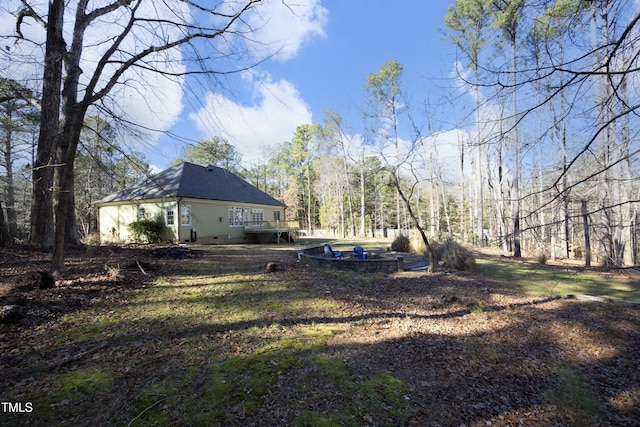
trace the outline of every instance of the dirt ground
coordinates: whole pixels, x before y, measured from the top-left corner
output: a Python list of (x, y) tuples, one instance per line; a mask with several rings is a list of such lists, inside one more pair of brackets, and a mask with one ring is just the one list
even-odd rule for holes
[[(386, 371), (410, 385), (406, 393), (406, 411), (401, 417), (391, 418), (387, 425), (441, 425), (526, 426), (591, 425), (640, 426), (640, 307), (631, 304), (575, 301), (522, 294), (479, 273), (439, 271), (435, 273), (409, 272), (387, 275), (374, 287), (317, 276), (343, 322), (351, 322), (349, 332), (335, 337), (327, 356), (341, 359), (355, 377)], [(60, 317), (85, 309), (97, 300), (105, 302), (126, 296), (128, 291), (155, 285), (156, 277), (166, 277), (179, 270), (194, 257), (214, 257), (210, 252), (180, 247), (133, 248), (105, 247), (68, 252), (66, 276), (52, 289), (35, 289), (18, 285), (25, 275), (48, 268), (49, 254), (20, 247), (0, 252), (0, 306), (19, 305), (22, 315), (18, 322), (0, 325), (0, 401), (11, 401), (29, 394), (30, 381), (24, 376), (26, 347), (39, 349), (50, 368), (69, 364), (69, 355), (55, 348), (46, 348), (34, 341), (55, 332)], [(296, 387), (304, 370), (291, 370), (278, 379), (278, 392), (265, 395), (265, 411), (255, 418), (222, 425), (295, 425), (296, 412), (289, 402), (311, 402), (315, 410), (329, 414), (346, 398), (320, 384)], [(291, 258), (280, 263), (276, 278), (283, 280), (316, 274)], [(597, 408), (579, 406), (585, 401), (573, 395), (576, 390), (596, 397)], [(360, 425), (382, 425), (364, 414)]]

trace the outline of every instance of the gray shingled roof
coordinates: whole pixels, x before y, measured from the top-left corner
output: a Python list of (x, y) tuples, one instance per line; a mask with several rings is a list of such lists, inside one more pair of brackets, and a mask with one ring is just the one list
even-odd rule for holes
[(205, 167), (185, 162), (165, 170), (133, 186), (107, 196), (95, 203), (101, 203), (162, 198), (178, 198), (182, 197), (199, 199), (249, 203), (276, 206), (284, 206), (284, 204), (225, 169), (214, 166)]

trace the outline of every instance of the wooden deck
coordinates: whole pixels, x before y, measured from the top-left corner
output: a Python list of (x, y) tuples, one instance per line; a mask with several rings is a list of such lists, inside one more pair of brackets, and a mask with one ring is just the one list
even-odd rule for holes
[(288, 242), (295, 241), (298, 235), (299, 227), (298, 221), (263, 221), (258, 223), (246, 223), (244, 226), (244, 232), (246, 235), (257, 234), (275, 234), (278, 244), (285, 234)]

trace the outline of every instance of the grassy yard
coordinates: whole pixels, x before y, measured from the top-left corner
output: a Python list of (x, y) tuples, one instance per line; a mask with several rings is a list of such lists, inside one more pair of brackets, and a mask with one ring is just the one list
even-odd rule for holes
[(490, 280), (511, 284), (517, 289), (530, 293), (553, 296), (565, 296), (569, 294), (600, 296), (617, 299), (640, 302), (640, 273), (633, 269), (604, 271), (597, 268), (591, 269), (545, 265), (529, 262), (518, 261), (508, 258), (491, 257), (484, 255), (479, 255), (477, 261), (480, 272)]
[[(598, 296), (636, 302), (640, 302), (640, 270), (628, 268), (603, 270), (597, 267), (587, 269), (573, 265), (569, 266), (542, 264), (531, 261), (516, 260), (509, 257), (493, 256), (482, 253), (476, 253), (478, 272), (483, 275), (486, 280), (510, 284), (516, 289), (526, 293), (550, 296), (559, 296), (564, 297), (568, 294)], [(354, 240), (337, 240), (331, 244), (338, 250), (350, 251), (356, 245), (363, 245), (369, 250), (378, 250), (387, 248), (390, 244), (387, 240), (377, 239), (365, 242)], [(313, 244), (313, 240), (308, 243)]]
[[(294, 426), (501, 425), (624, 425), (639, 421), (640, 378), (636, 362), (640, 356), (639, 311), (635, 306), (559, 300), (547, 296), (578, 292), (638, 300), (638, 283), (621, 277), (572, 271), (482, 257), (477, 273), (408, 273), (368, 275), (330, 270), (314, 270), (296, 260), (294, 246), (234, 245), (197, 248), (189, 259), (161, 259), (131, 251), (117, 254), (119, 263), (138, 256), (148, 273), (122, 268), (117, 278), (105, 278), (104, 273), (86, 274), (90, 266), (115, 265), (114, 252), (73, 260), (85, 272), (58, 284), (57, 288), (26, 296), (50, 300), (60, 314), (36, 324), (0, 325), (1, 401), (31, 403), (33, 411), (2, 413), (0, 425), (246, 426), (290, 425)], [(78, 304), (62, 309), (58, 301), (86, 291), (90, 285), (94, 290)], [(267, 262), (275, 262), (279, 268), (273, 273), (264, 272)], [(335, 246), (346, 250), (354, 242), (343, 242)], [(384, 247), (368, 241), (367, 247)]]

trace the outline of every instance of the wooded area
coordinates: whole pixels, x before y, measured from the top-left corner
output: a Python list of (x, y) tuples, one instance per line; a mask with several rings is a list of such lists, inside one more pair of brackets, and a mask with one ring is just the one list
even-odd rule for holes
[[(616, 266), (637, 264), (639, 229), (638, 143), (637, 139), (639, 12), (635, 3), (627, 0), (457, 0), (444, 18), (443, 34), (458, 51), (458, 74), (451, 79), (451, 99), (425, 102), (423, 108), (410, 104), (409, 99), (428, 99), (428, 95), (402, 85), (403, 65), (391, 59), (362, 80), (370, 101), (362, 107), (362, 124), (345, 123), (339, 111), (327, 111), (322, 123), (300, 124), (290, 141), (273, 141), (260, 162), (245, 166), (232, 143), (219, 136), (184, 148), (184, 160), (227, 167), (288, 205), (287, 214), (311, 234), (320, 231), (338, 236), (384, 236), (423, 230), (425, 239), (453, 237), (466, 244), (495, 246), (515, 256), (570, 257)], [(44, 16), (23, 0), (15, 10), (16, 28), (1, 37), (6, 45), (33, 45), (20, 32), (23, 23), (32, 20), (46, 28), (46, 43), (36, 45), (44, 52), (39, 77), (15, 81), (7, 68), (0, 69), (0, 132), (2, 139), (1, 241), (6, 245), (18, 239), (43, 248), (55, 248), (52, 271), (62, 271), (63, 243), (78, 244), (96, 233), (94, 201), (150, 174), (144, 155), (126, 148), (136, 124), (125, 123), (103, 102), (113, 89), (134, 79), (138, 69), (150, 70), (171, 79), (225, 72), (214, 62), (203, 61), (195, 39), (207, 43), (226, 33), (246, 34), (240, 18), (261, 2), (248, 0), (230, 13), (201, 5), (198, 12), (213, 16), (214, 26), (193, 28), (186, 17), (189, 7), (183, 2), (172, 21), (163, 23), (164, 34), (138, 1), (119, 1), (91, 11), (88, 0), (79, 1), (71, 39), (64, 41), (62, 18), (66, 3), (54, 0)], [(103, 19), (119, 22), (102, 41), (102, 55), (93, 70), (82, 64), (84, 34)], [(457, 159), (445, 163), (439, 152), (444, 135), (457, 135)], [(451, 123), (438, 123), (436, 112), (454, 105), (469, 110)], [(178, 46), (194, 49), (185, 68), (171, 53)], [(2, 60), (33, 64), (33, 57), (2, 50)], [(137, 51), (124, 41), (136, 40)], [(234, 59), (225, 51), (225, 64)], [(212, 43), (210, 51), (223, 55)]]

